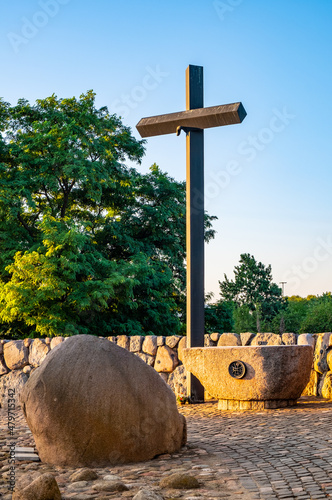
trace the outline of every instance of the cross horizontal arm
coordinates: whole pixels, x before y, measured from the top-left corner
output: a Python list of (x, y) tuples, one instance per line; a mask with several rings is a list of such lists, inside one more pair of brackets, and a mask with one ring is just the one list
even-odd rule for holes
[(246, 112), (241, 102), (236, 103), (196, 109), (145, 118), (142, 118), (136, 126), (136, 127), (142, 138), (153, 136), (176, 133), (178, 126), (202, 129), (241, 123), (246, 116)]

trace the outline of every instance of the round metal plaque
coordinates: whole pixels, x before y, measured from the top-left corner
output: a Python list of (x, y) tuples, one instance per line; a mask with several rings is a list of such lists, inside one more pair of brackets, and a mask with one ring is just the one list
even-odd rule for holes
[(236, 360), (238, 361), (233, 361), (229, 366), (228, 371), (229, 369), (229, 374), (234, 378), (240, 379), (244, 377), (246, 372), (246, 368), (245, 364), (241, 361), (240, 361)]

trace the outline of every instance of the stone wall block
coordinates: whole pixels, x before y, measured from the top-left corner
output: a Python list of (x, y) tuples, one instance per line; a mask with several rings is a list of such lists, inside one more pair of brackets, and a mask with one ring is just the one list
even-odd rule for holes
[(129, 337), (125, 335), (121, 335), (117, 337), (117, 345), (127, 350), (129, 350), (130, 342)]
[(240, 333), (241, 345), (244, 346), (250, 345), (250, 344), (252, 340), (255, 336), (255, 334), (251, 332), (242, 332), (244, 333)]
[(257, 333), (253, 339), (251, 343), (251, 345), (259, 346), (260, 345), (282, 345), (282, 340), (281, 336), (273, 333)]
[(239, 334), (235, 333), (223, 333), (219, 338), (218, 342), (218, 346), (241, 346), (241, 339)]
[(178, 366), (179, 362), (177, 354), (172, 349), (167, 346), (160, 346), (158, 348), (155, 362), (154, 367), (157, 372), (163, 372), (170, 373)]
[(130, 352), (140, 352), (141, 350), (142, 345), (143, 341), (143, 336), (139, 335), (135, 335), (137, 336), (131, 336), (130, 339), (130, 344), (129, 348)]
[(315, 349), (316, 339), (313, 335), (307, 333), (303, 333), (303, 334), (298, 335), (297, 341), (298, 345), (311, 345)]
[(302, 394), (302, 396), (317, 396), (318, 394), (319, 375), (316, 371), (312, 369), (311, 372), (310, 379), (307, 385)]
[(27, 365), (29, 361), (28, 356), (28, 348), (24, 344), (24, 340), (15, 340), (7, 342), (4, 346), (4, 360), (8, 368), (12, 370), (20, 369)]
[(115, 336), (110, 336), (106, 338), (108, 339), (108, 340), (116, 344), (117, 342), (117, 337)]
[(165, 344), (165, 337), (163, 336), (157, 336), (157, 344), (158, 348), (160, 346), (164, 346)]
[(165, 344), (172, 349), (174, 349), (178, 344), (181, 338), (181, 336), (176, 335), (172, 335), (174, 336), (165, 337)]
[(28, 349), (33, 341), (33, 339), (29, 338), (25, 338), (23, 341), (25, 346), (26, 346)]
[(3, 355), (0, 355), (0, 376), (8, 373), (8, 369), (6, 365), (4, 360)]
[(328, 371), (324, 376), (323, 379), (321, 386), (321, 394), (320, 394), (323, 398), (332, 399), (332, 371)]
[(33, 367), (38, 367), (43, 361), (48, 353), (50, 349), (50, 346), (44, 343), (42, 340), (38, 339), (34, 339), (34, 341), (31, 345), (29, 351), (29, 364)]
[(177, 353), (178, 357), (179, 360), (182, 361), (182, 353), (183, 349), (187, 347), (187, 337), (182, 337), (180, 341), (179, 341)]
[(155, 357), (148, 354), (139, 352), (135, 352), (134, 354), (138, 356), (141, 359), (147, 364), (150, 366), (153, 366), (155, 361)]
[(330, 346), (330, 341), (331, 333), (329, 332), (327, 333), (322, 333), (318, 335), (314, 352), (314, 368), (317, 372), (322, 374), (330, 370), (327, 361), (327, 353)]
[(210, 347), (215, 346), (215, 342), (213, 342), (209, 334), (205, 334), (204, 337), (204, 346), (206, 347)]
[(153, 335), (147, 335), (144, 339), (142, 346), (142, 352), (152, 356), (155, 356), (158, 348), (157, 340), (158, 342), (158, 337)]
[(177, 396), (182, 396), (187, 397), (187, 373), (185, 369), (184, 365), (181, 365), (176, 367), (174, 371), (169, 375), (167, 383), (169, 384), (172, 390), (175, 394)]
[(297, 335), (294, 333), (283, 333), (282, 336), (282, 340), (283, 344), (288, 345), (297, 345)]
[(55, 337), (51, 339), (50, 346), (51, 350), (53, 349), (58, 345), (64, 341), (64, 337), (60, 336), (56, 337)]
[(20, 405), (19, 395), (21, 391), (28, 379), (28, 376), (21, 370), (14, 370), (0, 377), (0, 407), (4, 408), (8, 408), (8, 389), (15, 391), (14, 395), (16, 406)]
[(218, 342), (220, 335), (220, 333), (218, 332), (214, 332), (210, 334), (210, 337), (213, 342)]

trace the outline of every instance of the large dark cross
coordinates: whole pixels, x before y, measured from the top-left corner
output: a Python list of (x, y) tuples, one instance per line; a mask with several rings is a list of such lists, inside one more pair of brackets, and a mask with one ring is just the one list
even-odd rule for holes
[[(241, 123), (247, 114), (241, 102), (232, 104), (222, 105), (204, 108), (203, 99), (203, 67), (189, 65), (186, 71), (186, 111), (150, 117), (141, 119), (136, 127), (142, 138), (153, 136), (175, 133), (179, 135), (182, 129), (186, 134), (187, 158), (186, 189), (186, 245), (187, 267), (187, 347), (197, 347), (204, 346), (204, 133), (203, 129), (233, 124)], [(204, 401), (204, 388), (193, 375), (189, 373), (188, 388), (188, 395), (193, 402)]]

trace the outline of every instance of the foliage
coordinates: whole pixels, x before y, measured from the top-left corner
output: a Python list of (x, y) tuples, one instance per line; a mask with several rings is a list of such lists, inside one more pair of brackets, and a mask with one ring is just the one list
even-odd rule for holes
[(209, 333), (218, 332), (220, 333), (233, 331), (234, 326), (233, 311), (233, 303), (223, 302), (225, 301), (220, 301), (213, 304), (207, 304), (205, 308), (205, 333)]
[(256, 313), (252, 311), (248, 305), (244, 304), (245, 305), (238, 306), (234, 308), (234, 330), (236, 333), (249, 332), (257, 332), (256, 325)]
[[(106, 107), (96, 109), (94, 92), (90, 91), (78, 98), (60, 99), (53, 95), (32, 105), (22, 98), (14, 108), (0, 99), (0, 319), (4, 325), (2, 330), (13, 336), (12, 329), (17, 327), (27, 335), (68, 335), (87, 332), (102, 335), (157, 333), (163, 335), (178, 333), (184, 308), (185, 278), (185, 184), (172, 180), (154, 164), (146, 176), (123, 164), (127, 160), (140, 164), (144, 151), (144, 141), (137, 141), (116, 115), (111, 115)], [(213, 217), (205, 215), (205, 236), (207, 241), (215, 235), (211, 225)]]
[[(223, 282), (219, 282), (222, 300), (232, 301), (239, 306), (246, 305), (249, 309), (252, 315), (255, 311), (257, 331), (260, 331), (260, 321), (271, 321), (283, 306), (282, 291), (276, 284), (272, 282), (271, 265), (266, 267), (260, 262), (256, 262), (255, 258), (249, 254), (241, 254), (240, 259), (240, 264), (235, 266), (234, 273), (235, 277), (234, 281), (228, 279), (225, 273)], [(242, 314), (247, 314), (244, 310)]]
[(307, 332), (313, 333), (330, 332), (332, 331), (332, 300), (331, 293), (327, 293), (320, 297), (319, 298), (311, 299), (308, 305), (308, 311), (304, 319), (301, 324), (300, 329), (300, 333)]

